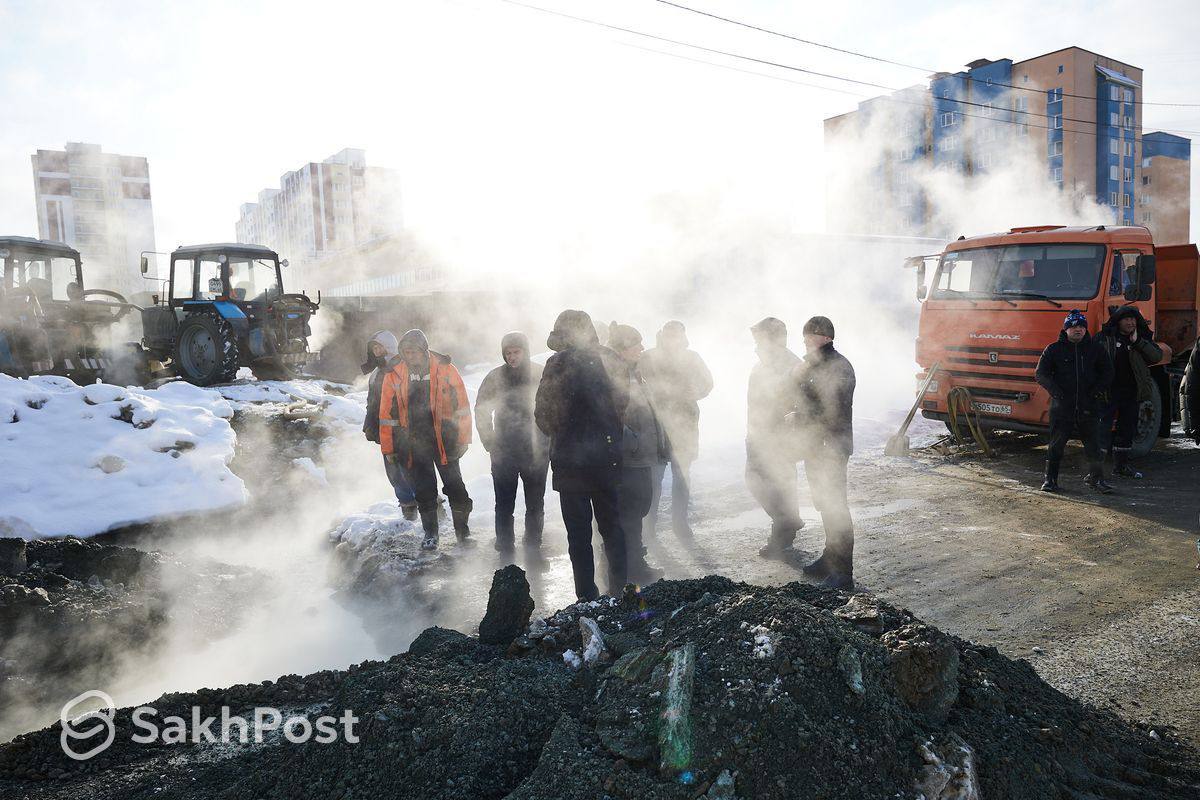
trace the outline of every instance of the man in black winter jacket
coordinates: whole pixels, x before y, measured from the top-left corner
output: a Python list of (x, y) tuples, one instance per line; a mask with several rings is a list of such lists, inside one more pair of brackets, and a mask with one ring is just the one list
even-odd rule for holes
[[(379, 410), (383, 378), (399, 361), (397, 337), (391, 331), (378, 331), (367, 342), (367, 361), (361, 365), (362, 374), (369, 374), (366, 412), (362, 430), (368, 441), (379, 444)], [(417, 520), (418, 510), (414, 491), (398, 463), (385, 457), (384, 462), (386, 474), (405, 518), (410, 521)]]
[(496, 551), (510, 555), (514, 546), (514, 513), (518, 479), (523, 483), (525, 503), (524, 545), (529, 555), (536, 557), (541, 544), (544, 521), (544, 499), (548, 467), (548, 438), (534, 424), (534, 403), (543, 368), (532, 362), (528, 337), (519, 332), (511, 332), (502, 337), (501, 348), (504, 364), (490, 371), (479, 386), (475, 408), (476, 425), (482, 445), (490, 455), (496, 505)]
[(554, 489), (559, 492), (577, 598), (588, 600), (598, 597), (592, 544), (592, 520), (594, 515), (604, 547), (609, 569), (608, 591), (618, 594), (623, 588), (626, 576), (625, 538), (618, 519), (618, 486), (621, 472), (624, 417), (629, 400), (628, 373), (612, 350), (601, 346), (590, 316), (584, 311), (568, 310), (560, 314), (546, 343), (555, 353), (546, 363), (535, 399), (535, 420), (541, 431), (550, 437), (550, 457)]
[(1120, 477), (1141, 478), (1143, 474), (1127, 465), (1137, 427), (1141, 403), (1154, 401), (1154, 380), (1149, 367), (1162, 360), (1163, 352), (1154, 341), (1149, 325), (1135, 305), (1126, 305), (1113, 312), (1097, 338), (1104, 347), (1114, 367), (1114, 378), (1100, 417), (1101, 441), (1108, 440), (1110, 432), (1114, 464), (1113, 474)]
[(1200, 337), (1193, 346), (1185, 373), (1182, 386), (1184, 409), (1187, 413), (1184, 429), (1184, 434), (1193, 437), (1196, 443), (1200, 445)]
[(823, 579), (827, 587), (848, 590), (853, 589), (853, 557), (854, 531), (847, 498), (847, 465), (853, 450), (853, 397), (856, 385), (855, 371), (847, 358), (834, 348), (834, 326), (828, 318), (816, 315), (805, 324), (803, 331), (807, 353), (802, 366), (797, 369), (798, 403), (793, 422), (799, 427), (805, 443), (803, 450), (805, 469), (814, 503), (821, 516), (825, 534), (825, 549), (818, 559), (804, 568), (805, 575)]
[(1098, 441), (1099, 397), (1110, 388), (1113, 377), (1113, 366), (1103, 346), (1088, 334), (1086, 317), (1080, 310), (1072, 310), (1067, 316), (1058, 340), (1045, 348), (1039, 360), (1035, 375), (1037, 381), (1051, 396), (1050, 431), (1045, 480), (1042, 491), (1059, 492), (1058, 478), (1060, 466), (1067, 441), (1075, 435), (1082, 441), (1089, 467), (1086, 483), (1095, 491), (1106, 494), (1113, 490), (1103, 476), (1103, 458)]

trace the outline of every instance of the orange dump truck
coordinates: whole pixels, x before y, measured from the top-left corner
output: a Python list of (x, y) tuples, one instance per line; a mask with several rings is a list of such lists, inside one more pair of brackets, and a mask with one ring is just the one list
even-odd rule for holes
[(939, 367), (919, 404), (925, 418), (949, 421), (949, 393), (960, 386), (970, 392), (969, 402), (987, 429), (1044, 432), (1049, 427), (1049, 394), (1035, 382), (1035, 368), (1043, 348), (1058, 337), (1065, 315), (1075, 307), (1087, 314), (1090, 334), (1096, 335), (1115, 307), (1134, 303), (1149, 322), (1165, 357), (1151, 369), (1156, 385), (1153, 402), (1143, 403), (1133, 455), (1148, 453), (1158, 437), (1169, 435), (1172, 421), (1183, 419), (1190, 434), (1200, 423), (1200, 377), (1196, 355), (1200, 302), (1197, 245), (1155, 246), (1147, 228), (1119, 226), (1074, 227), (1035, 226), (952, 241), (940, 255), (908, 258), (906, 266), (915, 267), (921, 304), (916, 358), (925, 378), (936, 363)]

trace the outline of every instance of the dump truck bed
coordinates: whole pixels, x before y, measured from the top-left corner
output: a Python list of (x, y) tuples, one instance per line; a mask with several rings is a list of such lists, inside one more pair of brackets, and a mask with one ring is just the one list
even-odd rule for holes
[(1157, 274), (1156, 303), (1157, 311), (1156, 338), (1169, 345), (1174, 353), (1179, 354), (1188, 350), (1196, 343), (1200, 321), (1200, 286), (1197, 281), (1200, 270), (1200, 255), (1195, 244), (1156, 247)]

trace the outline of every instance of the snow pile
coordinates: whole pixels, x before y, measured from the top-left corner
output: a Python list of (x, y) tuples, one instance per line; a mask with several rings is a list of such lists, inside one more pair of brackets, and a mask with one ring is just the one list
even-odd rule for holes
[(411, 522), (404, 519), (400, 510), (395, 503), (382, 502), (373, 505), (365, 511), (347, 516), (329, 534), (330, 540), (335, 546), (343, 542), (356, 552), (375, 549), (390, 543), (396, 538), (410, 535), (420, 540), (416, 526)]
[(366, 401), (366, 391), (351, 392), (349, 386), (321, 380), (264, 381), (247, 380), (217, 387), (211, 390), (230, 402), (235, 410), (243, 410), (250, 406), (266, 404), (281, 404), (303, 409), (311, 406), (313, 412), (320, 414), (329, 420), (359, 430), (364, 420)]
[(125, 525), (161, 517), (224, 508), (244, 503), (248, 496), (243, 482), (229, 468), (237, 439), (228, 421), (234, 410), (218, 393), (175, 381), (154, 391), (97, 384), (82, 387), (65, 378), (44, 375), (26, 380), (0, 375), (0, 535), (16, 535), (27, 539), (65, 535), (88, 536)]

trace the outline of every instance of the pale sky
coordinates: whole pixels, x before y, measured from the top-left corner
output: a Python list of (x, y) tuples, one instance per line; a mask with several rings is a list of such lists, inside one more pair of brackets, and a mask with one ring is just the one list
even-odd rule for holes
[[(439, 245), (470, 240), (470, 258), (486, 258), (487, 246), (514, 251), (578, 229), (619, 231), (648, 199), (666, 192), (719, 192), (744, 205), (788, 216), (800, 231), (823, 230), (822, 120), (882, 91), (737, 62), (552, 16), (494, 0), (311, 3), (11, 2), (0, 5), (0, 27), (9, 33), (0, 60), (0, 91), (7, 120), (0, 130), (0, 233), (36, 235), (30, 154), (71, 141), (99, 143), (109, 152), (146, 156), (150, 162), (158, 248), (232, 238), (238, 207), (289, 170), (349, 146), (366, 148), (368, 163), (399, 168), (404, 185), (404, 212), (411, 225)], [(1026, 58), (1074, 44), (1145, 69), (1147, 101), (1200, 103), (1200, 12), (1195, 2), (925, 3), (865, 2), (832, 4), (695, 0), (685, 4), (807, 38), (904, 62), (954, 71), (973, 58)], [(897, 87), (924, 81), (924, 73), (823, 50), (696, 16), (647, 0), (533, 0), (533, 4), (689, 42)], [(1200, 109), (1145, 106), (1144, 128), (1200, 130)], [(823, 91), (647, 52), (647, 47), (841, 90)], [(1192, 239), (1200, 234), (1199, 203), (1193, 202)]]

